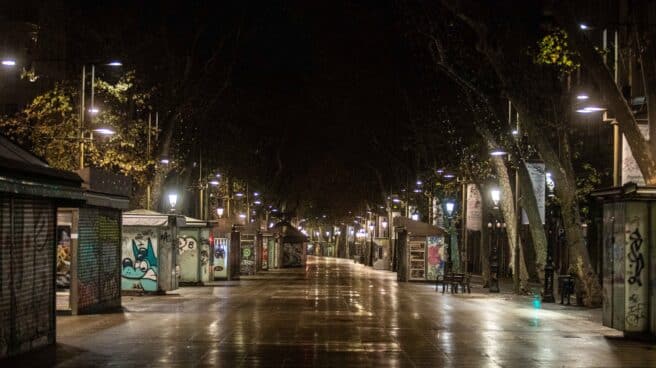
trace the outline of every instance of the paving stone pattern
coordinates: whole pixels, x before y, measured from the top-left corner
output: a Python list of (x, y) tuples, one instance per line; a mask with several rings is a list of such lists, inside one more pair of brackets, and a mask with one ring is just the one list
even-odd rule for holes
[(348, 260), (309, 257), (306, 269), (274, 270), (237, 281), (217, 283), (210, 287), (181, 288), (176, 295), (123, 298), (125, 313), (58, 317), (58, 346), (9, 363), (22, 366), (98, 367), (119, 366), (142, 367), (350, 367), (354, 366), (377, 367), (656, 367), (656, 350), (654, 344), (626, 340), (616, 331), (600, 326), (598, 310), (551, 305), (539, 310), (532, 308), (531, 299), (504, 294), (491, 296), (478, 287), (469, 295), (437, 294), (431, 284), (396, 283), (396, 274), (386, 271), (376, 271)]

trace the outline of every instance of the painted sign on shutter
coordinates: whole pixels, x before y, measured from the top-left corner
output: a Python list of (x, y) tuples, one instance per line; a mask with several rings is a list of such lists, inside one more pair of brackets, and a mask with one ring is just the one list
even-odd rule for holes
[(467, 202), (466, 225), (468, 230), (477, 231), (481, 231), (482, 215), (482, 202), (480, 193), (476, 185), (472, 184), (467, 184)]

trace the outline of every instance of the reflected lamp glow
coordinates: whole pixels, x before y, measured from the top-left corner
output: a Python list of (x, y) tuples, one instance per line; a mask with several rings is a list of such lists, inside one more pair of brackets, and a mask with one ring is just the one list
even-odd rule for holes
[(176, 206), (178, 198), (178, 195), (174, 193), (170, 193), (168, 196), (169, 204), (172, 210), (174, 210)]

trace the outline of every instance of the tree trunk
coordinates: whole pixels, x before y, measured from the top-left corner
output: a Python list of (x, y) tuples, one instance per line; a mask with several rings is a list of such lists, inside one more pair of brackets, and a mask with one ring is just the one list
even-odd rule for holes
[[(506, 225), (506, 232), (511, 256), (509, 262), (509, 266), (512, 270), (513, 276), (514, 290), (516, 294), (528, 289), (527, 280), (528, 282), (528, 273), (526, 267), (526, 262), (521, 258), (523, 254), (517, 252), (519, 244), (517, 242), (518, 236), (517, 219), (517, 213), (515, 210), (513, 193), (509, 175), (504, 160), (500, 157), (492, 157), (493, 166), (497, 175), (501, 192), (501, 198), (500, 205)], [(519, 269), (517, 269), (516, 265), (519, 265)]]
[(524, 119), (525, 126), (529, 133), (529, 136), (535, 144), (545, 162), (546, 166), (551, 169), (555, 182), (555, 191), (561, 203), (561, 213), (569, 251), (571, 259), (575, 260), (575, 264), (571, 266), (582, 284), (584, 305), (592, 307), (601, 305), (601, 288), (591, 263), (587, 249), (581, 233), (580, 214), (576, 194), (576, 183), (571, 165), (566, 166), (562, 163), (571, 158), (566, 148), (565, 157), (561, 160), (534, 123), (534, 116), (527, 111), (520, 105), (515, 105)]

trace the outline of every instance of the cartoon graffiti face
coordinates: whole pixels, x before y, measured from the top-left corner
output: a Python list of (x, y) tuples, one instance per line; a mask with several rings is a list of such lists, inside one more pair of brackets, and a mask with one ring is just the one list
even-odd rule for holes
[(122, 289), (142, 289), (145, 291), (157, 291), (157, 276), (158, 266), (157, 259), (150, 238), (148, 238), (147, 247), (139, 247), (133, 239), (132, 242), (132, 248), (134, 256), (134, 260), (130, 258), (124, 258), (122, 262)]

